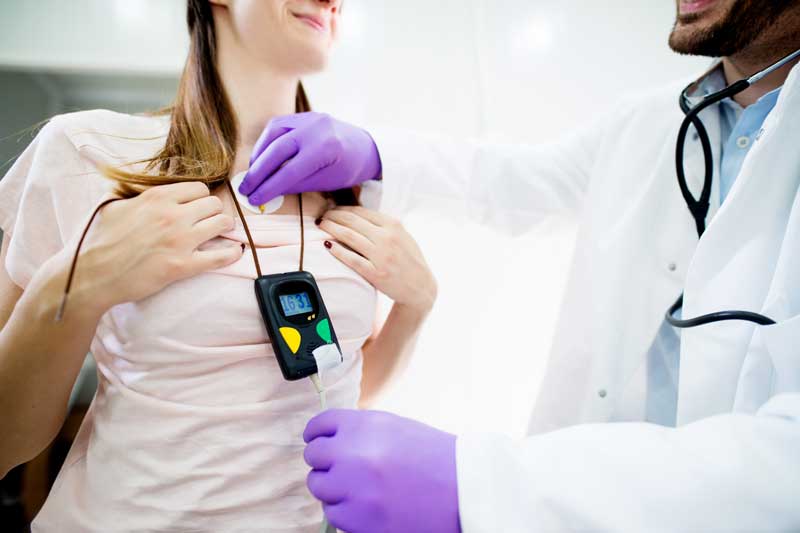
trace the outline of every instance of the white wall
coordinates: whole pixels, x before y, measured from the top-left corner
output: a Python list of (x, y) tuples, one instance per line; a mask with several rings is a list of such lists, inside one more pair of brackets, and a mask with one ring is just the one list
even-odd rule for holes
[[(674, 15), (674, 1), (510, 0), (346, 0), (343, 40), (328, 72), (306, 81), (314, 107), (360, 124), (378, 124), (458, 135), (535, 142), (552, 139), (609, 105), (622, 91), (637, 90), (698, 72), (707, 60), (674, 56), (665, 44)], [(409, 371), (380, 405), (454, 430), (491, 429), (521, 433), (541, 377), (572, 244), (570, 228), (548, 228), (514, 241), (475, 227), (457, 227), (439, 214), (413, 215), (406, 224), (420, 242), (441, 284), (440, 299), (419, 344), (418, 354)], [(11, 21), (0, 34), (0, 68), (35, 71), (73, 106), (139, 107), (163, 103), (185, 54), (184, 2), (177, 0), (0, 0), (0, 21)], [(15, 100), (13, 95), (0, 105), (1, 116), (7, 117)], [(119, 73), (127, 75), (125, 83), (113, 83)]]
[(0, 0), (0, 18), (3, 30), (0, 34), (0, 64), (28, 69), (47, 69), (83, 72), (90, 71), (109, 72), (162, 73), (173, 74), (180, 68), (188, 42), (185, 27), (185, 1), (177, 0)]

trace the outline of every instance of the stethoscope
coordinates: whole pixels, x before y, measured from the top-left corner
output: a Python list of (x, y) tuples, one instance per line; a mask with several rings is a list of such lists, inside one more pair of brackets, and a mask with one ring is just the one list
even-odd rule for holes
[[(699, 117), (699, 113), (710, 106), (745, 90), (766, 76), (800, 56), (799, 49), (761, 71), (748, 78), (740, 80), (715, 93), (707, 95), (694, 107), (690, 107), (688, 93), (695, 85), (696, 81), (689, 85), (681, 92), (679, 103), (685, 116), (678, 133), (676, 152), (676, 170), (679, 186), (688, 208), (695, 221), (698, 237), (702, 236), (706, 228), (706, 218), (710, 206), (709, 202), (713, 175), (713, 152), (707, 131)], [(688, 319), (679, 319), (674, 317), (674, 313), (681, 309), (683, 304), (683, 293), (666, 313), (665, 318), (668, 323), (677, 328), (691, 328), (710, 323), (729, 320), (741, 320), (763, 325), (774, 325), (775, 321), (765, 316), (753, 312), (736, 310), (716, 312)], [(705, 168), (704, 184), (699, 199), (695, 198), (687, 186), (684, 167), (684, 147), (690, 124), (694, 126), (702, 146)]]

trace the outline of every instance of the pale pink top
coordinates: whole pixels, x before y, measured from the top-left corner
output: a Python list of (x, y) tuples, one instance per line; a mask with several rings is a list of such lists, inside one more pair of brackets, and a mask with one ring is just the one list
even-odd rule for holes
[[(284, 382), (267, 337), (254, 294), (255, 268), (249, 252), (231, 266), (183, 280), (142, 301), (115, 306), (102, 317), (90, 348), (99, 368), (99, 390), (47, 500), (33, 524), (34, 532), (197, 531), (316, 531), (321, 517), (320, 505), (308, 493), (304, 483), (308, 470), (302, 458), (304, 425), (319, 409), (315, 391), (310, 381)], [(163, 118), (130, 116), (106, 111), (90, 111), (56, 117), (44, 128), (0, 183), (0, 227), (12, 234), (6, 267), (12, 279), (24, 288), (44, 261), (58, 252), (72, 254), (78, 236), (93, 208), (112, 187), (81, 154), (89, 150), (94, 158), (120, 164), (152, 155), (163, 144), (169, 121)], [(322, 244), (328, 236), (306, 217), (306, 269), (315, 275), (344, 353), (345, 363), (325, 375), (331, 407), (355, 407), (361, 374), (361, 347), (372, 331), (377, 295), (368, 283), (329, 254)], [(296, 270), (299, 250), (299, 216), (290, 215), (255, 215), (247, 217), (265, 274)], [(222, 237), (247, 242), (239, 220), (235, 229)]]

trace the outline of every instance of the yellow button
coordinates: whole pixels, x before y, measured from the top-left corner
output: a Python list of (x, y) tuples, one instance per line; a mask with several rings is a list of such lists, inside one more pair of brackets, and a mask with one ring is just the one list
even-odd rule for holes
[(294, 355), (299, 349), (301, 342), (301, 335), (296, 329), (288, 327), (281, 327), (279, 330), (284, 340)]

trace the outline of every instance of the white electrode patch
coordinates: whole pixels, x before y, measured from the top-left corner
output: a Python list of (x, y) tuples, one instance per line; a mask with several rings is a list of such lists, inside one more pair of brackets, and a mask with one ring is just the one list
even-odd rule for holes
[(251, 205), (247, 197), (239, 192), (239, 188), (246, 175), (246, 171), (243, 171), (232, 178), (231, 183), (232, 186), (240, 205), (252, 212), (262, 214), (268, 214), (277, 211), (283, 204), (284, 200), (284, 196), (279, 196), (260, 206)]
[(343, 362), (343, 357), (335, 343), (331, 343), (317, 347), (312, 353), (315, 359), (318, 369), (318, 373), (322, 379), (322, 377), (324, 372), (334, 368)]

